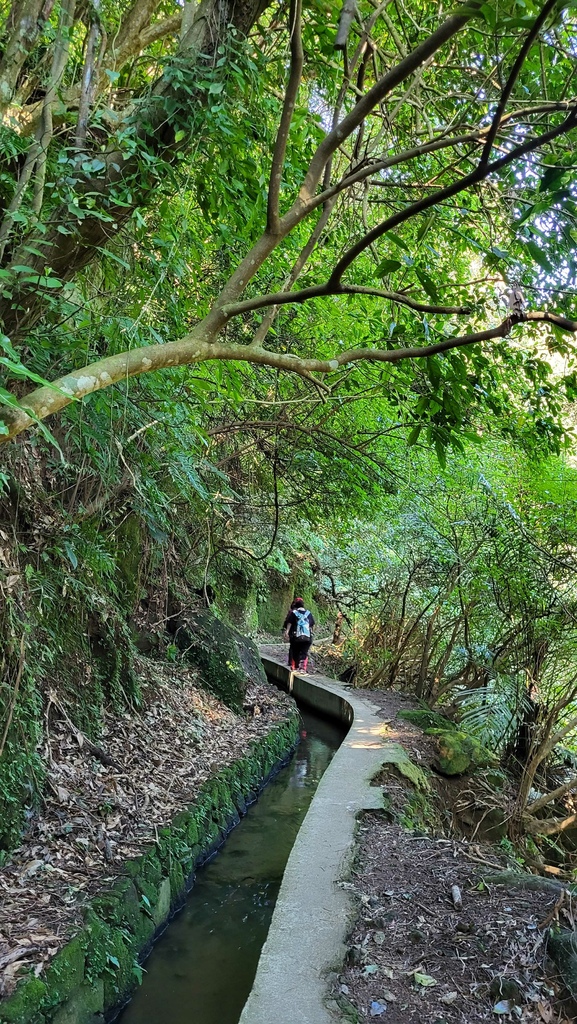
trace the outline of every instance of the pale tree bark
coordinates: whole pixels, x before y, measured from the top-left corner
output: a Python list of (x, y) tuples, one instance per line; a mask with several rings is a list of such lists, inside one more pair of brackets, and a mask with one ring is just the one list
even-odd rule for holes
[[(33, 234), (24, 238), (24, 244), (43, 252), (40, 257), (26, 250), (24, 262), (41, 277), (47, 265), (63, 281), (69, 281), (97, 257), (99, 249), (120, 231), (135, 209), (149, 203), (156, 187), (152, 175), (143, 172), (137, 156), (116, 150), (103, 155), (106, 166), (96, 178), (87, 178), (77, 184), (78, 194), (91, 193), (93, 199), (100, 196), (98, 212), (107, 218), (89, 216), (79, 221), (66, 205), (54, 211), (43, 234), (38, 238)], [(241, 37), (245, 36), (267, 5), (269, 0), (202, 0), (196, 11), (193, 24), (179, 50), (179, 60), (188, 64), (191, 72), (210, 57), (232, 32)], [(175, 141), (175, 125), (179, 117), (188, 122), (195, 105), (201, 107), (205, 100), (204, 92), (195, 97), (168, 77), (160, 79), (150, 99), (138, 107), (132, 118), (138, 140), (145, 144), (149, 154), (160, 156), (165, 163), (175, 161), (183, 143)], [(38, 287), (27, 285), (14, 293), (10, 299), (0, 298), (0, 324), (7, 335), (17, 342), (35, 325), (44, 313), (46, 298)], [(130, 182), (131, 202), (115, 203), (115, 190)], [(23, 262), (23, 253), (17, 250), (12, 259), (12, 265)], [(171, 116), (167, 117), (166, 102), (170, 102)]]
[(49, 18), (55, 0), (14, 0), (5, 29), (7, 44), (0, 60), (0, 119), (4, 116), (13, 98), (19, 75), (29, 54), (34, 46), (43, 23)]
[[(6, 412), (12, 437), (34, 421), (59, 410), (76, 398), (142, 372), (211, 359), (232, 359), (273, 366), (304, 375), (331, 373), (347, 363), (362, 359), (387, 362), (418, 358), (485, 341), (506, 338), (516, 322), (546, 322), (575, 333), (577, 323), (555, 314), (537, 311), (512, 315), (496, 327), (449, 339), (430, 346), (394, 350), (369, 348), (337, 353), (334, 358), (308, 358), (269, 352), (258, 344), (245, 346), (216, 344), (219, 335), (231, 318), (248, 312), (331, 295), (362, 294), (388, 299), (424, 312), (464, 314), (468, 307), (441, 306), (418, 302), (407, 295), (343, 282), (343, 275), (372, 242), (396, 226), (452, 197), (574, 129), (577, 123), (577, 103), (573, 100), (553, 107), (567, 112), (564, 120), (548, 131), (531, 137), (488, 164), (481, 160), (474, 170), (381, 221), (343, 255), (325, 283), (296, 291), (275, 293), (244, 300), (240, 296), (279, 243), (311, 213), (377, 169), (392, 166), (451, 143), (446, 137), (356, 170), (333, 185), (317, 188), (334, 154), (393, 89), (407, 80), (464, 27), (479, 4), (474, 0), (462, 14), (454, 14), (379, 79), (329, 131), (313, 155), (294, 204), (279, 217), (278, 198), (287, 135), (295, 99), (302, 56), (299, 33), (293, 31), (291, 73), (273, 159), (267, 228), (232, 274), (207, 315), (190, 334), (176, 342), (125, 353), (101, 361), (56, 381), (57, 388), (37, 389), (22, 402), (32, 413)], [(41, 242), (42, 257), (27, 256), (27, 263), (36, 260), (39, 275), (47, 264), (65, 281), (93, 259), (96, 246), (104, 244), (132, 212), (132, 206), (119, 206), (106, 195), (106, 188), (130, 179), (134, 205), (141, 204), (151, 188), (139, 175), (138, 159), (110, 152), (102, 179), (85, 183), (88, 190), (102, 194), (102, 208), (117, 219), (112, 224), (96, 218), (85, 218), (68, 236), (57, 229), (66, 221), (66, 211), (55, 213)], [(214, 9), (213, 0), (203, 1), (186, 36), (183, 54), (193, 65), (199, 48), (216, 47), (232, 16), (237, 18), (238, 31), (247, 31), (260, 10), (256, 0), (247, 0), (247, 6), (233, 5), (232, 13)], [(175, 129), (160, 99), (164, 96), (188, 109), (192, 100), (186, 89), (181, 94), (168, 79), (160, 82), (137, 125), (149, 148), (153, 147), (166, 158), (176, 150)], [(14, 300), (0, 302), (6, 333), (23, 334), (42, 315), (44, 299), (40, 289), (29, 286)], [(292, 8), (293, 27), (297, 27), (299, 7), (295, 2)], [(472, 135), (480, 143), (489, 128)]]

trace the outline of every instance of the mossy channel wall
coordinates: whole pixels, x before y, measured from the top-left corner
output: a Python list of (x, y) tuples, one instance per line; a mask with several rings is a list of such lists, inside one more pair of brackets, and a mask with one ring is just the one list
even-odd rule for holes
[(41, 978), (31, 977), (21, 982), (12, 996), (0, 1004), (0, 1024), (97, 1024), (112, 1018), (138, 982), (139, 965), (170, 918), (182, 905), (194, 883), (195, 871), (212, 856), (264, 786), (288, 759), (298, 740), (299, 717), (296, 710), (287, 720), (275, 726), (268, 735), (253, 741), (246, 755), (220, 771), (203, 785), (194, 804), (177, 815), (169, 826), (158, 829), (157, 841), (140, 858), (128, 861), (110, 889), (92, 900), (84, 913), (84, 927), (57, 954)]

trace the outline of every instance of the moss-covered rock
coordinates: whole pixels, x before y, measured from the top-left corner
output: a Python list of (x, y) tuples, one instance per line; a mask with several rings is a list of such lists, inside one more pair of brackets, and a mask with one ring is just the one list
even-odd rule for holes
[(104, 983), (102, 979), (97, 979), (91, 984), (83, 984), (72, 993), (66, 1004), (59, 1009), (51, 1020), (51, 1024), (98, 1024), (102, 1020), (100, 1016), (104, 1009)]
[(152, 919), (155, 927), (159, 927), (164, 922), (168, 919), (171, 907), (171, 886), (169, 878), (164, 878), (160, 883), (155, 904), (152, 909)]
[(565, 986), (573, 999), (577, 1002), (577, 932), (568, 930), (551, 931), (549, 938), (547, 949), (549, 955), (557, 968)]
[(54, 958), (46, 972), (45, 981), (49, 994), (51, 1005), (55, 1006), (63, 1003), (84, 980), (86, 947), (86, 937), (82, 934), (75, 937), (60, 950)]
[(147, 532), (141, 517), (134, 512), (122, 519), (116, 530), (116, 544), (117, 578), (120, 588), (130, 608), (137, 604), (141, 583), (143, 568), (143, 551), (146, 547)]
[(420, 709), (402, 710), (398, 712), (398, 717), (416, 725), (424, 731), (433, 728), (447, 730), (453, 730), (457, 727), (448, 719), (437, 712), (424, 708)]
[(485, 767), (495, 763), (495, 755), (476, 739), (468, 734), (454, 729), (442, 729), (432, 728), (425, 730), (427, 735), (432, 735), (436, 739), (437, 753), (437, 768), (443, 774), (450, 776), (463, 774), (476, 768)]
[(45, 1018), (42, 1009), (46, 1002), (47, 994), (46, 984), (38, 978), (33, 977), (19, 984), (16, 990), (10, 998), (0, 1004), (0, 1024), (44, 1024)]
[(386, 745), (383, 749), (383, 758), (382, 763), (383, 767), (389, 766), (393, 767), (402, 775), (411, 782), (416, 789), (426, 792), (430, 791), (430, 785), (424, 770), (413, 762), (409, 757), (405, 749), (400, 744), (392, 743)]
[(203, 684), (234, 710), (241, 710), (249, 681), (265, 683), (266, 679), (256, 645), (237, 630), (225, 624), (208, 609), (201, 609), (188, 614), (187, 619), (179, 620), (175, 636), (175, 643), (191, 663), (200, 669)]

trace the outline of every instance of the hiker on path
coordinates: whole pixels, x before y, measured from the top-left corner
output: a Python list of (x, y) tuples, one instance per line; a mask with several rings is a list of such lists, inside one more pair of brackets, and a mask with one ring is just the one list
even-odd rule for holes
[[(291, 612), (295, 609), (296, 599), (293, 599), (290, 605), (289, 611), (285, 620), (285, 624), (283, 627), (285, 639), (288, 639), (288, 635), (287, 631), (286, 622), (287, 622)], [(291, 666), (291, 651), (289, 645), (289, 651), (287, 657), (287, 663), (290, 668)]]
[(307, 673), (309, 650), (311, 646), (313, 637), (312, 631), (315, 623), (312, 613), (306, 609), (302, 598), (296, 598), (291, 609), (287, 615), (283, 625), (284, 635), (289, 639), (289, 661), (291, 669), (295, 670), (299, 669), (303, 672)]

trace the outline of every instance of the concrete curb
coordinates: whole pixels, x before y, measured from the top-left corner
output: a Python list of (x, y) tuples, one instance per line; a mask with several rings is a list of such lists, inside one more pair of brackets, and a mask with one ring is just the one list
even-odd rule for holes
[(350, 725), (348, 733), (321, 780), (289, 857), (267, 939), (261, 954), (253, 987), (240, 1019), (240, 1024), (334, 1024), (334, 1019), (325, 1005), (328, 972), (339, 968), (346, 951), (345, 938), (353, 910), (350, 895), (336, 885), (347, 873), (352, 858), (357, 815), (361, 810), (382, 808), (381, 790), (370, 785), (370, 781), (382, 764), (386, 726), (369, 699), (324, 676), (301, 676), (264, 655), (262, 659), (268, 676), (301, 701), (316, 710)]

